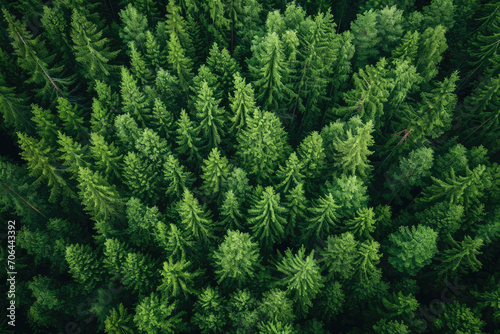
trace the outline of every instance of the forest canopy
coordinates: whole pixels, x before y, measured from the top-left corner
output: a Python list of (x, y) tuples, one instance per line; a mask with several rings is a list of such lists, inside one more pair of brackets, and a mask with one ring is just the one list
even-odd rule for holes
[[(15, 297), (16, 328), (2, 315), (2, 328), (20, 333), (164, 333), (311, 334), (500, 333), (500, 2), (475, 0), (316, 0), (115, 0), (0, 1), (0, 213), (2, 217), (2, 263), (15, 259)], [(0, 274), (9, 283), (9, 268)]]

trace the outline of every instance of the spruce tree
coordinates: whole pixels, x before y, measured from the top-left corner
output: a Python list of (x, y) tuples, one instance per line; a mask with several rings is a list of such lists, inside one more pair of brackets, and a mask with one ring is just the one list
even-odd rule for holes
[(285, 235), (294, 236), (294, 230), (298, 225), (300, 223), (306, 219), (307, 206), (308, 202), (305, 196), (305, 192), (303, 183), (299, 183), (293, 188), (291, 188), (285, 196), (284, 205), (288, 210), (286, 231)]
[(118, 154), (118, 149), (111, 143), (107, 143), (103, 137), (93, 132), (90, 137), (91, 141), (90, 151), (91, 155), (94, 159), (97, 166), (103, 173), (106, 178), (111, 179), (115, 177), (120, 179), (120, 173), (122, 156)]
[(206, 243), (213, 238), (214, 228), (214, 224), (209, 211), (205, 205), (200, 205), (198, 199), (195, 198), (188, 189), (185, 189), (181, 202), (180, 202), (178, 211), (181, 219), (181, 224), (188, 235), (192, 236), (196, 240), (202, 243)]
[(226, 323), (226, 317), (225, 304), (223, 299), (220, 295), (218, 289), (208, 286), (198, 295), (198, 299), (194, 306), (195, 313), (192, 319), (193, 323), (198, 326), (202, 333), (215, 333), (220, 332)]
[(200, 141), (198, 136), (199, 132), (199, 128), (195, 127), (194, 123), (186, 112), (185, 110), (181, 110), (180, 116), (176, 123), (177, 127), (176, 132), (176, 142), (178, 146), (176, 150), (179, 154), (185, 158), (187, 162), (191, 164), (196, 165), (202, 160), (199, 150), (201, 146), (199, 142)]
[(302, 315), (306, 315), (312, 305), (312, 301), (320, 291), (323, 286), (323, 279), (319, 266), (314, 258), (314, 249), (307, 257), (305, 254), (305, 248), (302, 246), (294, 256), (291, 250), (287, 249), (284, 257), (281, 262), (277, 264), (276, 269), (280, 272), (285, 275), (280, 281), (280, 284), (286, 287), (288, 295), (290, 295), (292, 300), (296, 303), (297, 312)]
[(166, 7), (167, 12), (166, 17), (166, 32), (170, 35), (174, 34), (177, 38), (182, 48), (187, 51), (188, 54), (191, 54), (193, 50), (193, 47), (190, 35), (188, 34), (187, 23), (181, 14), (181, 9), (176, 3), (176, 1), (169, 1)]
[(241, 230), (243, 228), (241, 224), (243, 217), (241, 210), (240, 200), (234, 194), (233, 190), (230, 189), (225, 193), (221, 208), (220, 209), (220, 217), (222, 218), (221, 223), (229, 229), (237, 229)]
[(303, 240), (310, 240), (313, 235), (317, 238), (323, 238), (332, 233), (334, 231), (339, 229), (337, 228), (338, 214), (335, 212), (341, 207), (336, 204), (331, 193), (328, 193), (321, 197), (316, 201), (315, 205), (309, 208), (309, 218), (304, 223), (302, 228), (303, 230)]
[(71, 37), (73, 41), (73, 48), (75, 52), (75, 59), (82, 67), (83, 76), (90, 80), (105, 80), (112, 72), (115, 66), (107, 64), (118, 55), (119, 51), (110, 51), (107, 38), (102, 38), (102, 33), (96, 25), (87, 19), (84, 14), (75, 9), (73, 11), (71, 25)]
[(167, 182), (166, 196), (174, 196), (179, 200), (187, 189), (193, 184), (194, 178), (191, 172), (185, 170), (184, 166), (180, 164), (179, 160), (175, 158), (172, 154), (169, 154), (163, 168), (164, 172), (165, 181)]
[(225, 106), (228, 104), (228, 97), (235, 84), (234, 77), (239, 72), (239, 67), (236, 61), (231, 56), (228, 50), (225, 48), (220, 49), (217, 43), (214, 43), (209, 53), (206, 63), (211, 72), (214, 76), (218, 84), (219, 90), (222, 96), (222, 105)]
[(206, 82), (203, 82), (195, 104), (196, 112), (196, 117), (199, 122), (199, 130), (205, 141), (207, 149), (213, 149), (219, 145), (225, 132), (225, 110), (219, 107), (220, 100), (215, 99), (212, 91)]
[(72, 178), (76, 178), (80, 167), (84, 168), (90, 165), (88, 157), (88, 146), (83, 146), (79, 143), (74, 141), (72, 137), (66, 135), (60, 132), (58, 134), (58, 140), (57, 142), (59, 146), (58, 152), (60, 153), (59, 159), (66, 168), (66, 170), (70, 172), (72, 176)]
[(259, 247), (257, 243), (252, 240), (251, 236), (247, 233), (242, 233), (239, 231), (228, 230), (223, 242), (219, 245), (218, 249), (214, 252), (214, 257), (218, 279), (218, 283), (229, 281), (229, 283), (234, 283), (240, 287), (244, 284), (249, 282), (256, 277), (256, 270), (260, 265)]
[(121, 85), (122, 109), (124, 113), (128, 113), (131, 115), (133, 115), (137, 122), (143, 127), (146, 125), (149, 120), (150, 116), (150, 108), (143, 93), (140, 91), (136, 81), (131, 74), (128, 69), (122, 66), (121, 75)]
[(326, 242), (326, 246), (320, 251), (322, 267), (327, 270), (329, 279), (335, 279), (346, 280), (352, 277), (356, 271), (355, 260), (356, 262), (358, 241), (356, 241), (352, 233), (346, 232), (340, 235), (328, 236)]
[(161, 333), (172, 334), (177, 333), (184, 327), (182, 317), (184, 313), (178, 310), (176, 301), (171, 301), (166, 297), (162, 297), (152, 291), (149, 296), (141, 298), (137, 305), (134, 317), (134, 322), (141, 333), (153, 333), (157, 334)]
[(65, 257), (69, 267), (69, 271), (75, 280), (79, 283), (83, 285), (85, 289), (89, 292), (93, 291), (102, 279), (102, 275), (101, 262), (98, 255), (89, 245), (75, 244), (71, 244), (66, 247)]
[(220, 151), (215, 147), (210, 153), (207, 159), (205, 159), (202, 168), (203, 174), (201, 177), (204, 181), (202, 188), (207, 195), (218, 194), (221, 188), (223, 183), (225, 183), (229, 175), (230, 169), (231, 168), (228, 161), (226, 157), (221, 157)]
[(81, 137), (81, 131), (85, 130), (83, 117), (75, 105), (74, 108), (69, 101), (65, 98), (59, 97), (57, 100), (57, 110), (60, 118), (63, 124), (63, 126), (66, 132), (78, 138)]
[(88, 168), (84, 168), (80, 167), (78, 174), (78, 187), (80, 191), (79, 194), (86, 211), (90, 213), (96, 221), (104, 219), (113, 219), (120, 215), (123, 204), (122, 200), (114, 185), (109, 185), (107, 181), (97, 172), (93, 172)]
[(285, 217), (286, 209), (280, 205), (280, 193), (275, 194), (273, 187), (268, 186), (265, 189), (257, 203), (248, 211), (250, 216), (248, 222), (251, 227), (255, 238), (262, 244), (264, 249), (270, 249), (273, 244), (281, 241), (284, 235), (284, 231), (287, 223)]
[(189, 269), (191, 263), (182, 259), (180, 261), (174, 262), (171, 258), (163, 264), (163, 268), (159, 273), (163, 276), (162, 283), (157, 290), (168, 296), (178, 297), (182, 292), (185, 298), (189, 294), (195, 293), (193, 280), (202, 273), (199, 269), (193, 272)]
[(446, 28), (441, 25), (436, 25), (438, 26), (428, 28), (422, 33), (417, 54), (417, 61), (416, 66), (424, 81), (427, 82), (434, 78), (438, 72), (437, 66), (441, 62), (443, 53), (447, 48), (446, 38), (445, 36)]
[(157, 283), (157, 268), (159, 263), (149, 255), (146, 255), (139, 252), (129, 252), (126, 257), (122, 267), (122, 281), (128, 290), (129, 290), (140, 295), (144, 295), (148, 292), (153, 290)]
[(168, 43), (168, 56), (167, 58), (170, 69), (176, 74), (179, 81), (181, 87), (184, 92), (187, 92), (190, 83), (192, 79), (192, 60), (188, 57), (187, 57), (185, 49), (181, 45), (178, 38), (175, 34), (171, 33), (170, 35), (170, 39)]
[(382, 41), (377, 28), (377, 21), (379, 14), (375, 11), (368, 11), (361, 14), (357, 14), (357, 19), (351, 22), (351, 29), (354, 39), (353, 43), (356, 50), (356, 67), (362, 68), (375, 58), (379, 53), (377, 46)]
[(374, 214), (373, 208), (363, 208), (358, 211), (356, 217), (350, 220), (345, 223), (345, 229), (351, 232), (352, 234), (361, 239), (372, 239), (371, 233), (373, 233), (376, 227), (376, 220)]
[(133, 316), (127, 312), (127, 310), (121, 302), (118, 308), (113, 308), (105, 320), (105, 333), (110, 334), (133, 334), (133, 329), (132, 324)]
[(135, 42), (137, 46), (141, 46), (141, 49), (143, 49), (146, 38), (146, 33), (148, 26), (148, 21), (145, 15), (134, 7), (132, 3), (129, 3), (126, 7), (122, 9), (119, 13), (122, 23), (122, 27), (119, 32), (119, 36), (123, 41), (125, 45), (129, 44), (131, 42)]
[(152, 110), (150, 123), (153, 129), (155, 129), (162, 138), (169, 139), (173, 136), (174, 121), (174, 117), (171, 111), (167, 110), (166, 106), (159, 98), (155, 98)]
[(483, 253), (479, 250), (483, 245), (483, 240), (477, 237), (473, 238), (467, 234), (459, 244), (453, 240), (453, 248), (447, 249), (438, 257), (439, 263), (437, 269), (439, 269), (439, 276), (444, 275), (448, 276), (449, 274), (464, 273), (477, 272), (482, 267), (482, 263), (476, 258)]
[(289, 189), (294, 188), (303, 181), (304, 175), (302, 174), (303, 166), (300, 162), (295, 151), (289, 157), (287, 161), (285, 166), (280, 166), (277, 172), (277, 178), (281, 181), (277, 187), (278, 189), (282, 190), (283, 193), (287, 193)]
[(37, 105), (33, 104), (31, 111), (33, 115), (31, 119), (35, 124), (35, 129), (40, 138), (44, 140), (48, 145), (52, 146), (56, 141), (58, 133), (58, 128), (55, 115), (48, 110), (42, 108)]
[(241, 77), (239, 73), (234, 74), (234, 95), (229, 97), (229, 101), (231, 102), (230, 107), (233, 114), (231, 117), (232, 124), (230, 129), (231, 133), (235, 134), (247, 126), (247, 120), (256, 108), (254, 97), (254, 91), (250, 83), (248, 84), (245, 83), (245, 79)]

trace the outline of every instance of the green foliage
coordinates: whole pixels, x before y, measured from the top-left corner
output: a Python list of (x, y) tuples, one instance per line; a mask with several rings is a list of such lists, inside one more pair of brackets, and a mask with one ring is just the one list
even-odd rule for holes
[(191, 185), (193, 181), (193, 174), (185, 170), (185, 167), (180, 164), (178, 160), (173, 155), (169, 154), (163, 167), (164, 171), (165, 181), (167, 182), (167, 186), (166, 195), (172, 195), (179, 199), (181, 198), (183, 194)]
[(155, 334), (164, 333), (177, 333), (184, 325), (181, 318), (183, 313), (178, 311), (176, 301), (172, 302), (164, 297), (160, 297), (156, 294), (152, 292), (150, 296), (142, 298), (136, 308), (136, 311), (134, 317), (134, 322), (140, 332), (147, 333), (157, 333)]
[(296, 318), (293, 311), (293, 305), (292, 301), (288, 298), (286, 292), (278, 289), (273, 289), (263, 293), (261, 302), (259, 306), (259, 310), (263, 317), (263, 321), (266, 321), (274, 323), (283, 323), (285, 324), (292, 323)]
[(345, 223), (346, 227), (346, 230), (350, 231), (353, 235), (362, 239), (367, 239), (371, 238), (371, 233), (373, 233), (376, 227), (376, 220), (374, 214), (373, 208), (361, 208), (357, 213), (356, 217), (350, 220)]
[(469, 307), (455, 300), (452, 304), (443, 304), (444, 312), (438, 317), (434, 323), (435, 328), (438, 330), (442, 330), (459, 333), (482, 333), (482, 328), (487, 324), (479, 318)]
[(177, 297), (182, 293), (186, 298), (188, 294), (192, 294), (195, 292), (193, 288), (193, 279), (202, 274), (199, 269), (194, 272), (190, 272), (189, 268), (191, 263), (187, 262), (183, 259), (177, 262), (173, 262), (171, 258), (168, 261), (163, 263), (163, 269), (159, 271), (163, 278), (162, 284), (158, 288), (158, 290), (163, 292), (167, 296)]
[(194, 307), (195, 312), (192, 322), (198, 326), (202, 333), (215, 333), (220, 331), (226, 323), (226, 317), (224, 307), (225, 306), (217, 288), (214, 289), (209, 286), (204, 289), (198, 296), (198, 299)]
[(300, 163), (296, 153), (294, 151), (288, 159), (285, 166), (286, 167), (280, 166), (277, 172), (277, 178), (282, 181), (278, 184), (278, 188), (282, 190), (285, 194), (289, 189), (296, 187), (297, 185), (302, 183), (304, 176), (301, 172), (304, 166)]
[(135, 120), (142, 126), (144, 127), (150, 116), (150, 109), (146, 102), (146, 98), (142, 92), (140, 91), (136, 81), (128, 69), (122, 66), (121, 75), (122, 80), (121, 85), (122, 109), (124, 113), (128, 113), (134, 116)]
[(238, 133), (238, 149), (237, 154), (241, 160), (242, 165), (249, 174), (255, 174), (258, 180), (269, 180), (272, 175), (279, 164), (283, 162), (283, 158), (290, 150), (286, 134), (279, 119), (273, 114), (269, 112), (256, 112), (248, 120), (247, 127)]
[(328, 236), (325, 248), (320, 251), (320, 255), (322, 256), (321, 262), (323, 266), (328, 272), (328, 276), (343, 280), (349, 279), (355, 272), (356, 268), (354, 263), (357, 256), (357, 251), (358, 243), (351, 232), (347, 232), (342, 234), (333, 236)]
[(69, 267), (69, 271), (75, 280), (76, 281), (84, 286), (87, 291), (93, 291), (98, 283), (102, 280), (102, 270), (98, 255), (89, 245), (74, 244), (66, 246), (65, 257)]
[(199, 128), (195, 126), (194, 122), (190, 119), (188, 114), (183, 110), (181, 110), (180, 116), (176, 123), (177, 127), (176, 132), (176, 143), (178, 144), (177, 151), (180, 154), (185, 158), (187, 162), (191, 163), (195, 163), (202, 160), (199, 152), (200, 143), (199, 142), (200, 140), (198, 136), (199, 132)]
[(233, 133), (238, 133), (240, 130), (245, 128), (247, 124), (247, 120), (251, 115), (255, 109), (254, 91), (252, 88), (251, 84), (246, 84), (245, 79), (241, 77), (239, 73), (234, 74), (234, 95), (229, 97), (229, 101), (231, 102), (230, 107), (233, 114), (231, 117), (232, 124), (230, 130)]
[(437, 65), (441, 62), (443, 53), (447, 48), (446, 38), (445, 36), (446, 28), (441, 25), (437, 25), (436, 27), (429, 27), (421, 34), (419, 46), (417, 54), (417, 70), (422, 76), (422, 77), (426, 83), (437, 75), (438, 71)]
[(307, 257), (305, 254), (305, 249), (302, 245), (297, 254), (293, 255), (290, 249), (286, 250), (282, 262), (278, 263), (276, 267), (278, 271), (285, 275), (280, 281), (281, 285), (286, 287), (287, 294), (291, 296), (292, 300), (296, 303), (297, 311), (303, 315), (307, 314), (309, 309), (312, 305), (312, 301), (323, 286), (323, 277), (321, 276), (320, 267), (314, 259), (314, 250)]
[(105, 333), (114, 334), (120, 334), (133, 333), (133, 329), (131, 327), (133, 318), (131, 314), (128, 314), (127, 309), (120, 303), (118, 309), (112, 309), (111, 313), (106, 317), (105, 324)]
[(335, 201), (331, 193), (328, 193), (318, 199), (314, 205), (308, 209), (309, 213), (309, 217), (306, 221), (303, 228), (303, 236), (304, 240), (309, 240), (313, 235), (317, 238), (325, 238), (325, 237), (338, 229), (337, 222), (338, 224), (338, 216), (337, 211), (340, 207)]
[(481, 268), (482, 264), (477, 258), (477, 256), (483, 253), (478, 250), (483, 246), (483, 240), (477, 237), (473, 239), (470, 236), (466, 235), (460, 244), (454, 242), (454, 247), (450, 249), (445, 250), (439, 258), (440, 264), (438, 267), (440, 275), (445, 274), (452, 274), (457, 272), (461, 273), (476, 272)]
[(138, 45), (142, 45), (146, 38), (146, 34), (148, 23), (146, 16), (130, 3), (129, 3), (126, 8), (122, 9), (119, 13), (123, 25), (120, 30), (119, 34), (125, 45), (129, 45), (129, 42), (134, 42)]
[(260, 258), (259, 253), (259, 248), (257, 243), (253, 242), (251, 236), (247, 233), (242, 233), (239, 231), (228, 230), (223, 242), (219, 245), (218, 249), (214, 252), (215, 265), (219, 283), (225, 281), (233, 282), (240, 286), (248, 282), (256, 276), (255, 270), (259, 267)]
[(199, 122), (199, 130), (205, 142), (208, 149), (213, 149), (219, 145), (225, 132), (224, 118), (225, 110), (219, 107), (220, 100), (216, 100), (214, 97), (213, 92), (208, 86), (207, 82), (203, 82), (195, 104), (196, 112), (196, 117)]
[(437, 242), (437, 233), (430, 228), (425, 226), (418, 225), (417, 227), (413, 226), (411, 229), (406, 226), (400, 226), (399, 231), (389, 235), (390, 246), (388, 247), (389, 263), (395, 267), (398, 271), (407, 273), (414, 276), (425, 266), (429, 264), (437, 251), (436, 240)]
[(220, 221), (229, 229), (242, 229), (241, 221), (243, 220), (243, 216), (240, 209), (241, 205), (239, 199), (235, 196), (234, 191), (230, 189), (225, 193), (223, 202), (221, 208), (220, 216), (224, 218)]
[(270, 249), (273, 244), (281, 241), (284, 236), (285, 227), (287, 223), (285, 217), (286, 209), (280, 204), (280, 193), (275, 194), (273, 187), (270, 186), (265, 188), (259, 200), (249, 211), (250, 218), (248, 220), (248, 224), (250, 225), (255, 238), (260, 241), (264, 249)]
[(198, 199), (193, 197), (192, 193), (187, 189), (185, 189), (183, 195), (178, 211), (183, 229), (198, 242), (205, 243), (213, 237), (213, 221), (210, 213), (204, 205), (200, 205)]
[(192, 61), (186, 54), (185, 50), (180, 43), (178, 37), (173, 33), (170, 34), (170, 39), (168, 43), (168, 56), (167, 58), (170, 69), (176, 74), (179, 81), (181, 87), (184, 92), (186, 92), (190, 83), (192, 79), (192, 75), (191, 71), (192, 65)]

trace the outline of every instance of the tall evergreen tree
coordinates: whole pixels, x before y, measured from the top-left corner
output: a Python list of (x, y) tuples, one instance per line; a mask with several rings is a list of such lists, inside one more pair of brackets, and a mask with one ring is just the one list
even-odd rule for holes
[(122, 27), (119, 32), (119, 35), (122, 39), (125, 45), (129, 44), (130, 42), (134, 42), (143, 49), (146, 38), (146, 33), (148, 26), (148, 21), (146, 16), (142, 12), (138, 11), (136, 7), (130, 2), (126, 7), (122, 9), (119, 13), (122, 23)]
[(179, 199), (180, 199), (186, 190), (190, 187), (194, 180), (193, 174), (185, 170), (184, 166), (171, 154), (169, 154), (163, 168), (164, 172), (165, 179), (167, 183), (167, 187), (166, 194), (170, 196), (172, 195)]
[(374, 233), (376, 221), (374, 214), (373, 208), (363, 208), (358, 211), (356, 217), (350, 220), (345, 223), (347, 229), (354, 235), (362, 239), (368, 239), (372, 238), (370, 233)]
[(285, 193), (290, 189), (302, 183), (304, 176), (302, 173), (303, 166), (300, 162), (295, 151), (289, 157), (287, 161), (285, 166), (280, 166), (277, 172), (277, 178), (281, 181), (277, 187)]
[(206, 82), (203, 82), (195, 104), (196, 112), (196, 116), (200, 124), (199, 129), (206, 143), (207, 149), (213, 149), (219, 145), (225, 132), (225, 116), (224, 118), (225, 110), (219, 107), (220, 100), (215, 99), (212, 91)]
[(151, 295), (145, 297), (141, 299), (136, 308), (136, 312), (134, 316), (134, 322), (141, 333), (153, 333), (157, 334), (161, 333), (172, 334), (176, 333), (184, 327), (182, 320), (183, 312), (178, 310), (176, 301), (172, 301), (165, 297), (161, 297), (151, 291)]
[(309, 218), (304, 222), (303, 231), (303, 240), (310, 240), (313, 235), (319, 238), (323, 238), (327, 235), (338, 229), (337, 224), (338, 216), (336, 212), (340, 207), (340, 206), (336, 204), (330, 192), (318, 199), (315, 205), (309, 209)]
[(127, 68), (122, 67), (121, 74), (121, 87), (122, 107), (123, 112), (132, 114), (136, 120), (140, 125), (144, 127), (149, 120), (150, 116), (150, 108), (143, 93), (140, 90), (137, 84), (137, 82), (133, 77)]
[(183, 259), (175, 263), (171, 258), (163, 264), (163, 268), (159, 273), (163, 276), (162, 283), (157, 290), (162, 291), (167, 296), (177, 297), (182, 293), (186, 298), (188, 294), (193, 294), (195, 291), (193, 286), (194, 284), (194, 279), (202, 273), (198, 270), (191, 272), (189, 268), (191, 264), (190, 262)]
[(196, 165), (202, 159), (199, 151), (200, 147), (199, 138), (198, 136), (199, 132), (199, 128), (195, 127), (194, 123), (186, 112), (185, 110), (181, 110), (180, 116), (176, 123), (177, 127), (176, 132), (176, 143), (178, 144), (177, 151), (180, 154), (184, 157), (188, 163)]
[(169, 42), (168, 43), (168, 55), (167, 59), (170, 68), (177, 76), (181, 87), (184, 92), (187, 92), (190, 83), (192, 79), (192, 60), (188, 57), (187, 57), (185, 49), (181, 45), (178, 38), (175, 34), (171, 33)]
[(232, 124), (230, 129), (231, 133), (236, 134), (242, 129), (246, 127), (248, 118), (252, 114), (256, 107), (254, 97), (254, 91), (250, 83), (248, 84), (245, 83), (245, 79), (241, 77), (239, 73), (234, 74), (234, 95), (229, 97), (229, 101), (231, 102), (230, 107), (233, 114), (231, 117)]
[(439, 271), (439, 275), (448, 274), (462, 273), (477, 272), (482, 267), (482, 263), (476, 257), (483, 253), (478, 250), (483, 246), (483, 240), (479, 238), (473, 238), (468, 235), (466, 235), (460, 244), (454, 241), (453, 242), (453, 248), (445, 250), (438, 259), (440, 263), (438, 266)]
[(75, 280), (76, 281), (84, 286), (87, 291), (90, 292), (94, 290), (99, 282), (102, 280), (102, 275), (101, 262), (98, 255), (89, 245), (73, 244), (66, 247), (65, 257), (69, 267), (69, 271)]
[(94, 159), (97, 166), (104, 174), (105, 177), (109, 179), (113, 177), (120, 178), (120, 173), (122, 156), (118, 154), (118, 149), (111, 143), (107, 143), (103, 137), (95, 133), (91, 133), (91, 142), (90, 151), (91, 155)]
[(230, 171), (230, 166), (227, 157), (221, 157), (220, 151), (215, 147), (210, 153), (207, 159), (205, 159), (202, 168), (203, 174), (201, 177), (204, 181), (203, 186), (204, 192), (208, 195), (218, 194), (221, 188), (223, 183), (225, 183), (229, 175)]
[(195, 198), (188, 189), (185, 189), (178, 211), (183, 229), (197, 241), (202, 243), (206, 243), (213, 237), (214, 229), (214, 223), (208, 210), (204, 205), (200, 205), (198, 199)]
[(441, 25), (436, 25), (438, 26), (428, 28), (422, 33), (417, 54), (417, 70), (422, 76), (424, 82), (428, 82), (436, 76), (438, 72), (437, 66), (441, 62), (443, 53), (447, 48), (446, 38), (445, 36), (446, 28)]

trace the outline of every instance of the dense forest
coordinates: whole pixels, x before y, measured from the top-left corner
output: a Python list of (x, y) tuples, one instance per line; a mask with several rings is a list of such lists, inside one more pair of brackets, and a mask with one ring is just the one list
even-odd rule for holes
[[(389, 334), (422, 333), (459, 334), (500, 333), (500, 1), (462, 0), (174, 0), (51, 0), (1, 0), (0, 5), (0, 191), (2, 279), (11, 293), (2, 300), (2, 333), (122, 333)], [(7, 308), (15, 302), (15, 327)]]

